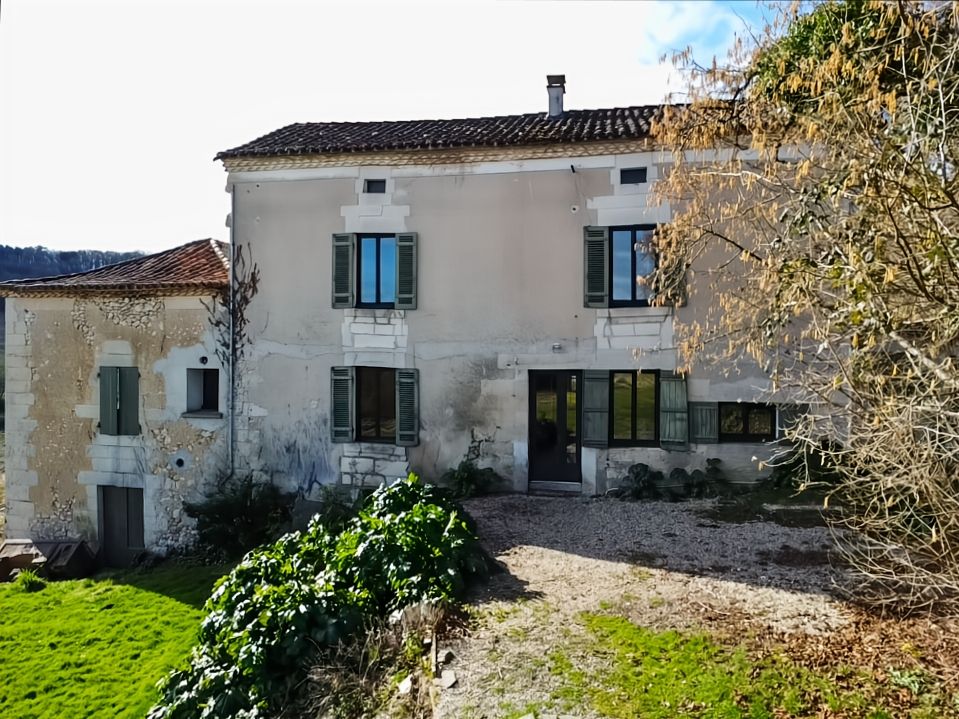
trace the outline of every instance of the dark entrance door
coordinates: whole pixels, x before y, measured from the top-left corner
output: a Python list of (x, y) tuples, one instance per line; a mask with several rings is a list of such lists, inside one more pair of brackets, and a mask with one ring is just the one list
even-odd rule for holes
[(105, 565), (113, 567), (127, 567), (144, 548), (144, 506), (142, 489), (107, 486), (99, 486), (100, 512), (100, 551), (101, 559)]
[(578, 391), (581, 383), (580, 371), (533, 371), (529, 372), (529, 461), (531, 482), (581, 482)]

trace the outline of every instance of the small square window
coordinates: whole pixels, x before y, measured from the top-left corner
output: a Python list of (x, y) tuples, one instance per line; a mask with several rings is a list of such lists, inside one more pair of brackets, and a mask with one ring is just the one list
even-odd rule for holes
[(218, 417), (222, 416), (219, 410), (219, 371), (215, 369), (187, 369), (187, 410), (184, 414), (188, 416), (209, 416)]
[(621, 169), (620, 174), (620, 184), (626, 185), (631, 184), (643, 184), (647, 182), (647, 167), (641, 167), (639, 168), (629, 168)]
[(364, 193), (379, 193), (381, 194), (386, 192), (386, 179), (368, 179), (364, 181)]

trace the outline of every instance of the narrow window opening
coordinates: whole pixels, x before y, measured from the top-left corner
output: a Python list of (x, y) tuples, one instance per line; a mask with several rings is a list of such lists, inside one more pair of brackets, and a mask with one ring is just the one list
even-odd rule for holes
[(364, 235), (359, 238), (358, 267), (359, 301), (357, 307), (378, 307), (389, 308), (395, 305), (396, 297), (397, 249), (396, 238), (392, 235)]
[(395, 370), (391, 368), (358, 367), (356, 371), (356, 382), (359, 434), (358, 440), (393, 442), (396, 435), (396, 409)]
[(617, 371), (611, 373), (611, 394), (612, 420), (610, 426), (612, 443), (623, 445), (654, 445), (658, 437), (658, 374), (654, 371)]
[(368, 179), (364, 181), (364, 193), (377, 193), (382, 194), (386, 192), (386, 179)]

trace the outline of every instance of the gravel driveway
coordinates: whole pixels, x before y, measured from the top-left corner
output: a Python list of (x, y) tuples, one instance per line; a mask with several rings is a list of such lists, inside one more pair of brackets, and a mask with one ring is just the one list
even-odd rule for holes
[(716, 502), (707, 500), (682, 503), (633, 503), (614, 500), (501, 495), (474, 499), (465, 504), (478, 523), (482, 543), (504, 564), (507, 571), (495, 576), (473, 601), (474, 615), (468, 635), (451, 644), (456, 685), (441, 692), (436, 716), (469, 719), (522, 715), (522, 707), (547, 701), (557, 681), (544, 666), (543, 657), (574, 630), (576, 614), (583, 611), (599, 612), (613, 608), (641, 625), (657, 629), (703, 629), (726, 637), (746, 632), (758, 637), (807, 636), (810, 643), (826, 643), (843, 634), (856, 635), (856, 614), (835, 595), (835, 570), (829, 564), (830, 534), (826, 528), (785, 526), (770, 521), (732, 522), (715, 520)]

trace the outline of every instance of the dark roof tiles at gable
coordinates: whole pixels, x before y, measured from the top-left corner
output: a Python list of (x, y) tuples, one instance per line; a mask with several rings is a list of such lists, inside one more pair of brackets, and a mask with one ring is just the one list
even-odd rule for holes
[(274, 131), (243, 145), (217, 153), (215, 160), (223, 160), (229, 158), (389, 151), (394, 150), (425, 150), (467, 147), (491, 147), (556, 144), (645, 138), (649, 136), (651, 122), (662, 108), (659, 104), (594, 110), (570, 110), (557, 117), (550, 117), (545, 113), (462, 119), (359, 122), (296, 123)]
[(0, 282), (0, 297), (57, 296), (88, 296), (121, 295), (125, 296), (206, 295), (227, 288), (229, 283), (229, 245), (212, 239), (205, 239), (191, 242), (172, 249), (79, 273), (51, 277), (23, 279)]

